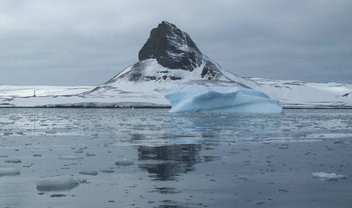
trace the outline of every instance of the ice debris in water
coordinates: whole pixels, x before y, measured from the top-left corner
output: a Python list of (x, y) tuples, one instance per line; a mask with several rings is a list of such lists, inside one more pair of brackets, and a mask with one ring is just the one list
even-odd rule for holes
[(62, 155), (64, 156), (59, 156), (59, 159), (64, 160), (80, 160), (84, 158), (80, 156), (70, 155)]
[(36, 185), (37, 190), (42, 191), (59, 191), (70, 190), (78, 186), (81, 182), (82, 181), (78, 178), (67, 176), (56, 176), (58, 177), (54, 177), (46, 178), (42, 179), (37, 182), (37, 187)]
[(239, 87), (211, 86), (197, 85), (182, 85), (171, 88), (165, 96), (170, 102), (172, 106), (171, 112), (199, 112), (203, 111), (218, 112), (237, 112), (260, 113), (280, 113), (282, 109), (277, 100), (271, 98), (262, 92), (250, 89)]
[(4, 161), (7, 163), (21, 163), (21, 160), (19, 159), (8, 159)]
[(105, 170), (100, 170), (100, 172), (105, 173), (114, 173), (114, 170), (107, 169)]
[(89, 175), (94, 176), (98, 175), (98, 171), (79, 171), (79, 174), (85, 175)]
[(129, 166), (134, 164), (134, 162), (132, 161), (130, 161), (126, 159), (121, 159), (123, 160), (116, 161), (115, 164), (117, 166)]
[(349, 176), (345, 175), (340, 175), (333, 173), (317, 172), (313, 172), (312, 175), (313, 177), (318, 178), (319, 178), (327, 180), (332, 180), (345, 179)]
[(20, 173), (20, 171), (18, 169), (14, 168), (0, 168), (0, 177), (3, 176), (10, 176), (19, 175)]

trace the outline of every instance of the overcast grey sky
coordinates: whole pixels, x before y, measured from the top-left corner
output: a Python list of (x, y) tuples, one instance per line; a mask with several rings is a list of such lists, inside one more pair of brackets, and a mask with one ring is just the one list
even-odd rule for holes
[(242, 76), (261, 77), (279, 79), (295, 79), (315, 81), (331, 81), (352, 83), (352, 0), (346, 0), (191, 0), (126, 0), (0, 0), (0, 84), (97, 85), (106, 81), (129, 65), (138, 61), (138, 52), (148, 37), (150, 30), (163, 20), (173, 23), (190, 35), (202, 52), (217, 62), (224, 68)]

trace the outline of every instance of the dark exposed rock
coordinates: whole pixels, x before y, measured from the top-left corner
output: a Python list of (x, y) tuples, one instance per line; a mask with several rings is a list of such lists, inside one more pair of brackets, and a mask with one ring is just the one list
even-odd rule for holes
[(205, 65), (202, 71), (201, 76), (203, 78), (207, 78), (208, 80), (212, 80), (217, 78), (223, 74), (218, 70), (218, 69), (216, 65), (210, 61), (207, 60)]
[[(159, 82), (175, 81), (185, 79), (188, 73), (180, 73), (174, 69), (179, 69), (192, 72), (197, 68), (203, 67), (199, 72), (199, 79), (216, 80), (230, 80), (221, 71), (218, 65), (207, 57), (203, 55), (189, 35), (170, 23), (163, 21), (155, 28), (151, 30), (149, 38), (139, 52), (139, 61), (130, 67), (129, 67), (105, 83), (105, 86), (93, 89), (92, 92), (104, 91), (116, 82), (120, 80), (135, 82), (152, 81)], [(155, 65), (155, 61), (163, 67)], [(194, 79), (194, 73), (192, 76)]]
[(160, 65), (172, 69), (182, 69), (191, 71), (195, 68), (200, 66), (202, 62), (203, 55), (188, 34), (184, 32), (179, 29), (174, 25), (165, 21), (161, 22), (157, 28), (152, 29), (150, 36), (147, 41), (139, 52), (139, 61), (141, 61), (152, 58), (156, 59)]

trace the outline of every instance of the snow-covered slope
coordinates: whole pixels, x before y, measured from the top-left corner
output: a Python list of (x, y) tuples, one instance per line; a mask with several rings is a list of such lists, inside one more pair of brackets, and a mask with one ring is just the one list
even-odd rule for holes
[(32, 97), (34, 87), (23, 87), (23, 91), (12, 91), (11, 87), (1, 92), (0, 86), (0, 107), (14, 107), (53, 106), (57, 107), (61, 106), (90, 107), (123, 107), (127, 106), (140, 107), (170, 107), (170, 102), (165, 98), (165, 94), (170, 88), (181, 85), (223, 86), (241, 88), (251, 88), (265, 93), (273, 98), (278, 99), (283, 107), (352, 107), (352, 86), (347, 84), (327, 83), (312, 83), (297, 81), (268, 80), (257, 78), (244, 78), (228, 72), (201, 52), (188, 34), (180, 30), (173, 24), (164, 21), (151, 31), (150, 36), (138, 54), (138, 62), (125, 69), (105, 83), (92, 89), (88, 87), (68, 87), (61, 92), (57, 87), (48, 87), (42, 92), (35, 86), (37, 97)]
[(251, 80), (256, 82), (259, 86), (257, 89), (266, 93), (272, 97), (278, 99), (284, 107), (310, 107), (314, 108), (337, 107), (343, 108), (346, 107), (352, 107), (352, 96), (349, 94), (352, 90), (352, 85), (348, 84), (334, 83), (320, 83), (308, 82), (293, 80), (273, 80), (258, 78), (251, 78)]
[(87, 91), (91, 90), (96, 87), (92, 86), (28, 86), (6, 85), (0, 85), (0, 98), (5, 98), (5, 97), (9, 98), (16, 97), (30, 97), (34, 95), (39, 96), (58, 96), (67, 95), (78, 94)]
[(150, 103), (158, 103), (164, 105), (171, 105), (165, 98), (164, 95), (167, 90), (177, 85), (210, 85), (233, 86), (246, 88), (250, 88), (256, 86), (255, 82), (232, 74), (222, 69), (220, 65), (216, 63), (202, 53), (187, 33), (183, 32), (174, 25), (164, 21), (151, 31), (150, 36), (139, 52), (139, 61), (121, 72), (104, 84), (89, 92), (83, 93), (80, 95), (90, 98), (110, 98), (114, 97), (120, 100), (137, 99)]

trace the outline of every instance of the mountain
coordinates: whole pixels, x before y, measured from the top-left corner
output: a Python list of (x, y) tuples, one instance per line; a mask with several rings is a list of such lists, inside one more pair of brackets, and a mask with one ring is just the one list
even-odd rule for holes
[[(215, 80), (232, 81), (224, 75), (219, 68), (219, 65), (213, 62), (203, 55), (189, 35), (179, 29), (174, 25), (165, 21), (164, 21), (155, 28), (151, 30), (149, 38), (140, 50), (138, 55), (139, 61), (130, 68), (131, 69), (126, 70), (119, 74), (112, 80), (109, 83), (119, 79), (126, 79), (129, 81), (148, 81), (177, 80), (188, 78), (181, 75), (187, 76), (191, 73), (181, 73), (184, 72), (194, 72), (196, 69), (199, 74), (199, 79)], [(148, 72), (146, 69), (151, 66), (155, 66), (156, 65), (161, 65), (157, 68), (163, 68), (163, 71), (150, 69)]]
[(226, 86), (248, 88), (263, 92), (271, 97), (279, 100), (281, 105), (285, 107), (306, 108), (352, 107), (352, 85), (335, 83), (314, 83), (298, 81), (284, 80), (272, 80), (257, 78), (244, 78), (231, 73), (224, 69), (218, 64), (202, 53), (195, 43), (187, 33), (182, 31), (173, 24), (163, 21), (155, 28), (151, 30), (150, 35), (146, 42), (140, 50), (138, 54), (138, 61), (132, 65), (123, 70), (105, 83), (90, 90), (76, 94), (68, 93), (64, 95), (53, 90), (51, 94), (46, 92), (45, 96), (27, 97), (12, 96), (11, 98), (4, 96), (9, 93), (0, 91), (0, 107), (27, 106), (66, 107), (170, 107), (169, 101), (164, 96), (166, 91), (172, 87), (182, 85)]
[(254, 81), (248, 80), (232, 74), (225, 70), (219, 65), (203, 54), (189, 35), (178, 28), (173, 24), (163, 21), (155, 28), (151, 30), (150, 35), (146, 42), (140, 50), (138, 55), (139, 61), (121, 72), (105, 83), (89, 92), (83, 93), (83, 96), (94, 98), (105, 97), (116, 97), (134, 99), (142, 97), (153, 102), (156, 98), (167, 106), (168, 102), (161, 93), (175, 85), (184, 84), (218, 85), (237, 86), (241, 86), (247, 88), (251, 88), (257, 84)]

